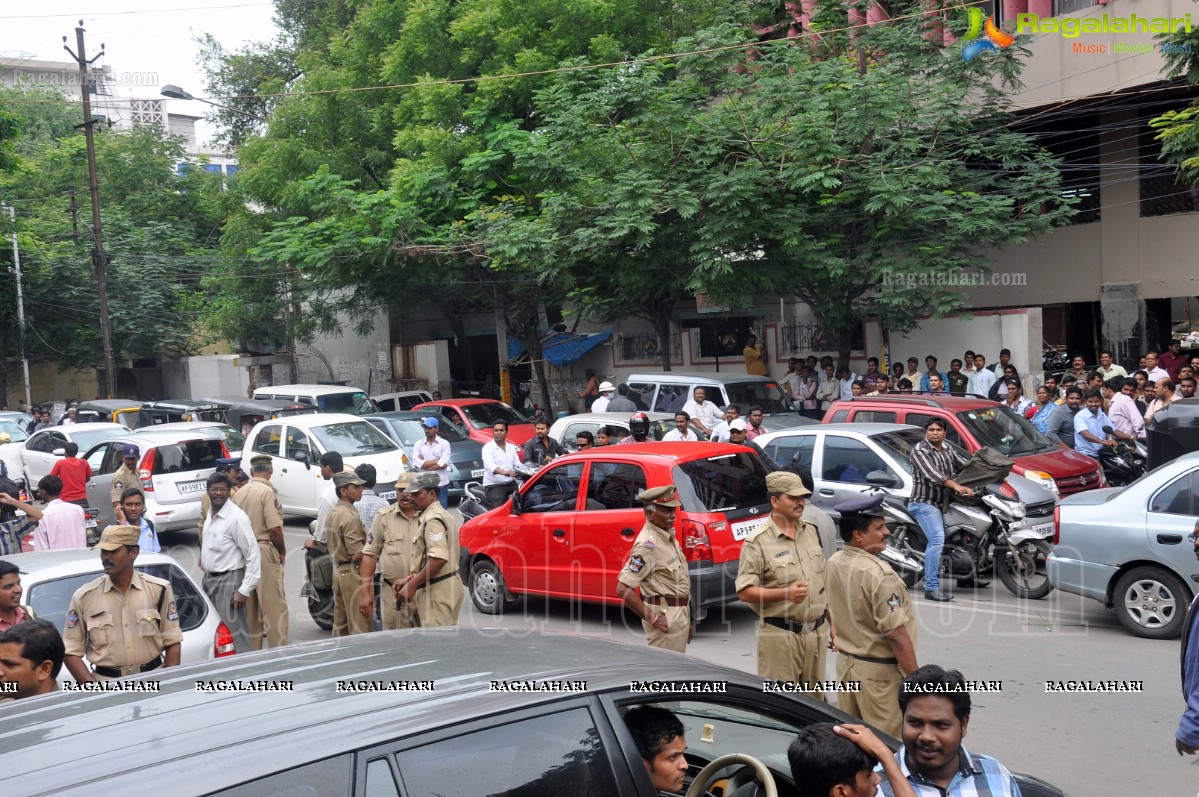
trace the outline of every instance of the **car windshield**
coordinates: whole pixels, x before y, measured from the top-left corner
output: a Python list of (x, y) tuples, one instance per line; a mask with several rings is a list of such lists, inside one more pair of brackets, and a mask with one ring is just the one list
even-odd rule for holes
[(730, 402), (740, 405), (743, 417), (748, 415), (750, 406), (761, 405), (764, 414), (791, 413), (795, 412), (777, 382), (753, 382), (727, 383), (724, 387)]
[(496, 402), (463, 406), (462, 409), (474, 429), (485, 429), (490, 427), (498, 420), (503, 420), (511, 424), (528, 424), (528, 420), (508, 405)]
[(716, 512), (758, 506), (769, 508), (770, 503), (765, 483), (766, 467), (751, 450), (744, 453), (733, 453), (680, 463), (674, 468), (673, 481), (677, 487), (684, 510), (692, 512)]
[[(425, 439), (422, 422), (417, 419), (391, 420), (391, 426), (405, 446), (410, 447)], [(449, 443), (457, 443), (470, 438), (460, 426), (449, 421), (443, 416), (438, 415), (439, 422), (438, 435)]]
[(233, 455), (237, 452), (241, 452), (245, 444), (245, 437), (239, 432), (226, 424), (219, 427), (215, 427), (215, 431), (220, 435), (228, 451)]
[(103, 429), (70, 433), (70, 439), (74, 442), (78, 444), (80, 451), (89, 451), (94, 445), (127, 432), (127, 428), (121, 427), (122, 428)]
[(396, 445), (366, 421), (338, 423), (312, 427), (310, 431), (315, 435), (327, 452), (333, 451), (348, 456), (391, 451), (397, 450)]
[(1010, 457), (1034, 454), (1041, 450), (1054, 450), (1055, 445), (1026, 420), (1005, 406), (996, 406), (958, 412), (957, 417), (981, 446), (991, 447)]
[(317, 397), (317, 404), (323, 412), (352, 414), (357, 415), (369, 414), (377, 411), (377, 408), (364, 391), (336, 393)]
[(0, 420), (0, 433), (10, 434), (11, 442), (21, 442), (27, 439), (29, 435), (25, 431), (24, 427), (17, 423), (9, 420)]

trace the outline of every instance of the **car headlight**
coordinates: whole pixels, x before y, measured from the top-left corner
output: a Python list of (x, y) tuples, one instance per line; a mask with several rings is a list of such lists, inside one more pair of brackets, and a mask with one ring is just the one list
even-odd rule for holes
[(1060, 496), (1060, 492), (1055, 480), (1049, 473), (1041, 471), (1026, 470), (1022, 475), (1026, 478), (1038, 483), (1050, 490), (1056, 496)]

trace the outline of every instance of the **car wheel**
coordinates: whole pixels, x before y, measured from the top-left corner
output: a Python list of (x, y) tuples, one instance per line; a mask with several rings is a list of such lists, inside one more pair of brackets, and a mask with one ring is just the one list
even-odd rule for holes
[(1190, 598), (1183, 582), (1171, 572), (1155, 566), (1142, 566), (1130, 570), (1119, 579), (1114, 590), (1113, 599), (1117, 616), (1122, 625), (1135, 635), (1153, 639), (1170, 639), (1180, 636)]
[(1025, 599), (1041, 599), (1048, 595), (1054, 587), (1049, 581), (1046, 570), (1046, 561), (1053, 548), (1044, 540), (1024, 540), (1014, 550), (998, 549), (995, 565), (997, 575), (1006, 588), (1016, 596)]
[(491, 560), (481, 559), (474, 563), (470, 570), (469, 589), (472, 602), (477, 609), (483, 613), (495, 615), (501, 614), (509, 603), (505, 581), (497, 566)]
[(327, 631), (331, 631), (333, 627), (333, 595), (329, 592), (329, 597), (323, 601), (320, 597), (312, 596), (308, 598), (308, 610), (313, 620), (320, 629)]

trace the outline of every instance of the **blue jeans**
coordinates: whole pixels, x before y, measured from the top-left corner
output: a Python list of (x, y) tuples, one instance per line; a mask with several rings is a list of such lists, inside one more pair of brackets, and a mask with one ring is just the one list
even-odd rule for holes
[(912, 502), (907, 505), (907, 509), (918, 522), (926, 537), (927, 541), (925, 550), (924, 571), (925, 590), (936, 590), (940, 589), (939, 574), (940, 561), (945, 539), (944, 519), (941, 512), (937, 506), (920, 502)]
[(439, 501), (443, 508), (448, 509), (448, 494), (449, 486), (448, 484), (439, 486)]

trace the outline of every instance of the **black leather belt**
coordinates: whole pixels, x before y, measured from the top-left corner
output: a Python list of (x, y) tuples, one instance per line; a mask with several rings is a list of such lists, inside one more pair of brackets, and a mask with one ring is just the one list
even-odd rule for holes
[(895, 657), (873, 657), (849, 653), (843, 650), (838, 651), (843, 655), (848, 656), (871, 663), (890, 665), (897, 665), (899, 661)]
[(805, 623), (800, 623), (787, 620), (782, 618), (770, 617), (763, 618), (764, 622), (772, 626), (798, 634), (804, 634), (817, 630), (825, 621), (826, 617), (822, 616), (817, 620)]
[(435, 577), (431, 579), (426, 582), (426, 586), (439, 583), (457, 575), (457, 571), (453, 571), (455, 572), (442, 574)]
[(161, 666), (163, 662), (161, 656), (154, 659), (141, 665), (137, 665), (121, 668), (117, 668), (101, 666), (93, 666), (93, 672), (104, 677), (114, 678), (118, 678), (130, 675), (152, 671)]
[(689, 605), (689, 598), (673, 596), (643, 596), (643, 602), (653, 604), (660, 602), (672, 607), (683, 607)]

